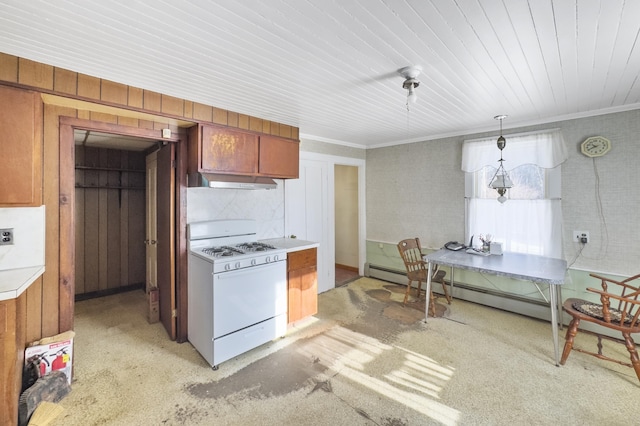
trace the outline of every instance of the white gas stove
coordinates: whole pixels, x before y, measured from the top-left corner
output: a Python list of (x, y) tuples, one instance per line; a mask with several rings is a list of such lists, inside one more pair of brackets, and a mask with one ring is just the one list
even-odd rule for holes
[(191, 253), (213, 263), (215, 273), (236, 270), (286, 260), (286, 251), (267, 244), (261, 243), (256, 240), (257, 230), (256, 222), (252, 220), (221, 220), (217, 221), (196, 222), (189, 224), (189, 247)]
[(222, 362), (285, 334), (287, 321), (286, 250), (258, 242), (256, 238), (257, 223), (252, 220), (225, 220), (192, 223), (188, 225), (189, 253), (188, 272), (188, 339), (214, 369)]

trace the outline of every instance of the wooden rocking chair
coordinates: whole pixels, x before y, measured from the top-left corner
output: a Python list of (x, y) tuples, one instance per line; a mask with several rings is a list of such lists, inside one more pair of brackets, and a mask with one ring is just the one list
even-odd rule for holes
[[(399, 242), (397, 246), (404, 263), (407, 273), (408, 282), (404, 298), (403, 305), (406, 305), (407, 300), (411, 287), (413, 281), (418, 281), (416, 298), (420, 298), (422, 283), (427, 281), (427, 271), (428, 273), (427, 263), (422, 259), (422, 255), (419, 238), (413, 239), (406, 239)], [(432, 267), (432, 283), (437, 282), (442, 284), (443, 291), (448, 304), (452, 303), (446, 287), (444, 279), (445, 271), (438, 271), (438, 264)], [(429, 310), (432, 316), (435, 316), (435, 305), (433, 293), (429, 296)]]
[[(600, 295), (601, 304), (595, 304), (584, 300), (572, 298), (566, 300), (563, 305), (563, 310), (573, 317), (566, 334), (566, 340), (560, 364), (564, 365), (572, 349), (581, 352), (594, 356), (598, 358), (634, 368), (636, 375), (640, 381), (640, 361), (635, 344), (630, 334), (640, 333), (640, 287), (630, 285), (631, 282), (640, 278), (640, 274), (633, 276), (622, 281), (617, 281), (594, 274), (589, 275), (600, 280), (602, 289), (587, 288), (588, 291), (596, 293)], [(598, 349), (597, 353), (573, 347), (574, 341), (581, 320), (587, 321), (609, 329), (621, 331), (625, 346), (630, 354), (631, 364), (608, 357), (602, 354), (602, 347), (601, 340), (604, 336), (597, 334), (598, 340)], [(610, 285), (613, 291), (609, 291)]]

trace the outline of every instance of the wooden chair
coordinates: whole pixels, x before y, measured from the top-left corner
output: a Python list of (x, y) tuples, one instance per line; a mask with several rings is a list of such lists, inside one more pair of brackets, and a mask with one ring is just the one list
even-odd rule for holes
[[(406, 239), (399, 242), (397, 246), (406, 269), (407, 273), (408, 282), (403, 303), (405, 306), (410, 291), (412, 282), (417, 280), (417, 294), (416, 296), (419, 300), (422, 289), (422, 282), (426, 283), (428, 270), (427, 263), (422, 258), (422, 253), (419, 238)], [(432, 283), (437, 282), (442, 284), (443, 291), (448, 304), (451, 304), (451, 299), (446, 288), (444, 280), (445, 271), (438, 271), (438, 264), (432, 267)], [(433, 292), (429, 299), (429, 309), (432, 316), (435, 316), (435, 306)]]
[[(640, 333), (640, 287), (630, 285), (631, 282), (640, 278), (640, 274), (633, 276), (622, 281), (617, 281), (595, 274), (589, 275), (600, 280), (602, 289), (587, 288), (588, 291), (599, 294), (601, 304), (592, 303), (584, 300), (572, 298), (566, 300), (563, 305), (563, 310), (573, 317), (566, 334), (566, 340), (560, 364), (564, 365), (572, 349), (581, 352), (594, 356), (601, 359), (615, 362), (626, 366), (633, 367), (638, 378), (640, 381), (640, 361), (635, 344), (630, 334)], [(608, 357), (602, 354), (602, 345), (601, 340), (604, 336), (596, 333), (598, 338), (597, 353), (573, 347), (576, 334), (581, 320), (587, 321), (609, 329), (621, 331), (625, 345), (630, 355), (631, 364)]]

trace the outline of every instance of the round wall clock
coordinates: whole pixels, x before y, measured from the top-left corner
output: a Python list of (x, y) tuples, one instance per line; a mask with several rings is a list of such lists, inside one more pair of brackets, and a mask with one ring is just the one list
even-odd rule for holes
[(596, 136), (594, 137), (590, 137), (581, 143), (581, 152), (585, 155), (589, 157), (598, 157), (603, 155), (607, 153), (611, 148), (611, 142), (607, 138), (600, 136)]

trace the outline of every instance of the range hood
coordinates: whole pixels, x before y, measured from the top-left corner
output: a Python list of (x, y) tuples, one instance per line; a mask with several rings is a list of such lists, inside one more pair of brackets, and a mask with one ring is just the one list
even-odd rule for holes
[(215, 188), (256, 190), (259, 189), (273, 189), (277, 188), (277, 184), (273, 179), (265, 177), (232, 175), (205, 173), (198, 173), (189, 176), (189, 186), (199, 186)]

